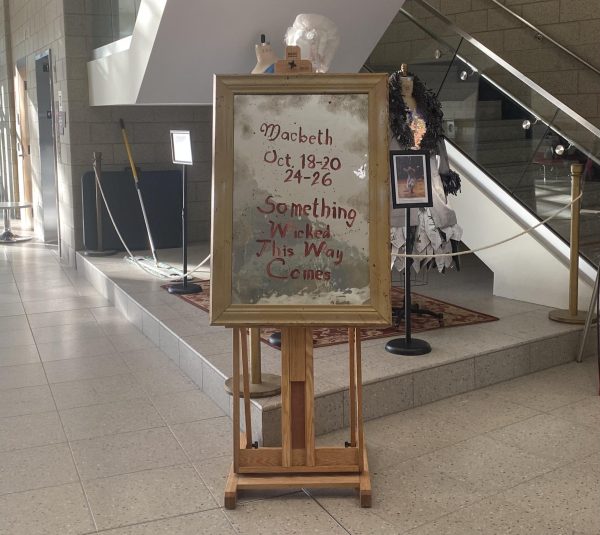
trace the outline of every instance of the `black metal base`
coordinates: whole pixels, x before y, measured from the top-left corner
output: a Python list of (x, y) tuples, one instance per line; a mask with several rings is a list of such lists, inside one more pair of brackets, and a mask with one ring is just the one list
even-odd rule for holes
[[(437, 313), (432, 311), (428, 309), (423, 308), (417, 303), (411, 303), (411, 314), (420, 315), (430, 316), (436, 318), (441, 326), (442, 326), (444, 322), (444, 318), (443, 313)], [(405, 313), (404, 305), (401, 307), (392, 307), (392, 324), (398, 327), (404, 319)]]
[(95, 250), (85, 250), (83, 254), (84, 254), (84, 256), (94, 257), (98, 257), (111, 256), (117, 254), (118, 250), (105, 250), (101, 251)]
[(411, 338), (410, 345), (405, 338), (397, 338), (392, 340), (391, 340), (386, 344), (385, 348), (387, 352), (398, 355), (411, 356), (415, 356), (424, 355), (430, 353), (432, 349), (429, 343), (420, 339)]
[(273, 333), (272, 333), (268, 340), (271, 345), (280, 348), (281, 346), (281, 332), (277, 331)]
[(6, 229), (0, 236), (0, 243), (10, 244), (13, 243), (18, 243), (31, 240), (34, 236), (19, 236), (13, 233), (10, 229)]
[(201, 287), (195, 284), (189, 282), (185, 285), (182, 283), (174, 284), (168, 287), (167, 291), (172, 294), (182, 295), (187, 294), (199, 293), (203, 291)]

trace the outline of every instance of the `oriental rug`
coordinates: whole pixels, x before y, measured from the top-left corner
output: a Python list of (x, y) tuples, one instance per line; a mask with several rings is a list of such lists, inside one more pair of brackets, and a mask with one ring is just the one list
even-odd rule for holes
[[(496, 321), (499, 318), (412, 292), (412, 304), (418, 304), (420, 308), (443, 314), (443, 321), (434, 317), (416, 314), (411, 314), (412, 333), (416, 333), (435, 329), (478, 324)], [(314, 348), (347, 343), (347, 328), (318, 327), (313, 329)], [(195, 294), (178, 295), (178, 297), (196, 307), (208, 312), (210, 299), (210, 281), (193, 281), (202, 287), (203, 292)], [(401, 320), (399, 327), (391, 326), (380, 328), (365, 328), (361, 330), (363, 340), (404, 336), (404, 322)], [(395, 308), (403, 306), (404, 292), (402, 288), (392, 287), (392, 303)], [(264, 343), (271, 345), (268, 341), (269, 336), (278, 329), (271, 327), (261, 328), (261, 338)], [(167, 288), (168, 284), (162, 287)]]

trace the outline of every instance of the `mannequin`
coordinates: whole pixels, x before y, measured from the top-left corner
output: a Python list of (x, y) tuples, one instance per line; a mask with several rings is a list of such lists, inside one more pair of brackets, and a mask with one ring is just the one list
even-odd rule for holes
[(253, 74), (273, 73), (275, 64), (279, 59), (272, 49), (271, 45), (267, 42), (264, 34), (261, 34), (261, 43), (255, 45), (255, 49), (257, 61), (257, 64), (251, 72)]
[[(450, 253), (455, 250), (462, 236), (462, 229), (457, 223), (456, 215), (448, 203), (448, 194), (456, 194), (460, 188), (460, 178), (448, 167), (443, 135), (441, 106), (436, 96), (415, 76), (409, 75), (405, 64), (401, 70), (390, 75), (390, 150), (416, 149), (427, 150), (431, 153), (432, 194), (433, 202), (432, 207), (410, 209), (410, 224), (413, 229), (413, 239), (412, 250), (414, 254), (437, 254)], [(406, 249), (405, 209), (391, 209), (391, 241), (393, 253), (403, 253)], [(435, 266), (441, 272), (452, 266), (452, 257), (432, 259), (414, 259), (412, 265), (416, 272)], [(401, 272), (405, 266), (405, 258), (395, 257), (393, 266)]]

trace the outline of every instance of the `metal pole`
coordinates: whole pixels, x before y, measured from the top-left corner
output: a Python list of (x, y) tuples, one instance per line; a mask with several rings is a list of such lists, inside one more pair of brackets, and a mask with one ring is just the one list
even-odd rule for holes
[[(96, 247), (97, 251), (103, 251), (103, 240), (102, 217), (102, 207), (101, 194), (99, 188), (98, 181), (95, 181), (95, 186), (96, 222), (97, 242)], [(100, 179), (102, 175), (102, 152), (94, 152), (93, 155), (94, 160), (93, 165), (97, 175)]]
[(582, 334), (579, 351), (577, 356), (576, 361), (580, 363), (583, 361), (584, 348), (593, 322), (594, 322), (594, 310), (596, 306), (598, 299), (598, 294), (600, 275), (600, 267), (597, 272), (597, 273), (588, 311), (584, 330)]
[(158, 266), (158, 260), (146, 212), (145, 207), (141, 193), (137, 171), (131, 150), (123, 119), (120, 119), (120, 125), (123, 139), (135, 184), (147, 232), (152, 255), (156, 266)]
[(187, 252), (187, 177), (187, 167), (184, 163), (182, 166), (182, 208), (181, 212), (182, 230), (182, 239), (183, 259), (182, 266), (184, 275), (182, 283), (174, 284), (168, 287), (168, 292), (175, 294), (186, 294), (199, 293), (203, 291), (200, 285), (188, 283), (187, 270), (188, 257)]
[[(412, 258), (406, 257), (405, 262), (405, 310), (404, 314), (405, 324), (405, 332), (406, 346), (410, 348), (411, 342), (411, 295), (410, 272), (413, 260)], [(408, 254), (409, 246), (412, 253), (410, 222), (410, 208), (405, 208), (406, 216), (406, 246), (405, 248)]]
[(586, 312), (578, 310), (578, 290), (579, 268), (579, 236), (581, 199), (577, 199), (581, 191), (581, 177), (584, 169), (584, 165), (579, 163), (571, 164), (571, 199), (575, 200), (572, 205), (571, 210), (570, 251), (569, 284), (569, 302), (568, 309), (554, 309), (549, 312), (549, 319), (559, 322), (574, 324), (584, 324), (586, 321)]
[(182, 165), (182, 231), (183, 253), (183, 271), (184, 275), (183, 280), (183, 288), (187, 288), (187, 212), (186, 208), (187, 196), (187, 186), (186, 165)]
[[(570, 275), (569, 298), (569, 311), (572, 316), (577, 315), (578, 309), (578, 290), (579, 268), (579, 239), (580, 217), (581, 199), (579, 199), (572, 205), (571, 212), (571, 226), (570, 241), (571, 245), (570, 252)], [(571, 179), (572, 183), (571, 194), (571, 199), (577, 199), (580, 194), (580, 183), (584, 165), (581, 164), (571, 164)]]

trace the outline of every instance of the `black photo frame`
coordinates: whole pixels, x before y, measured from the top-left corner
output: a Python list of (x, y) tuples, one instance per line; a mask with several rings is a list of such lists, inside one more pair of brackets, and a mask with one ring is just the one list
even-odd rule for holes
[(431, 155), (428, 151), (420, 150), (395, 150), (390, 152), (390, 171), (393, 208), (406, 208), (429, 207), (433, 205), (430, 159)]

